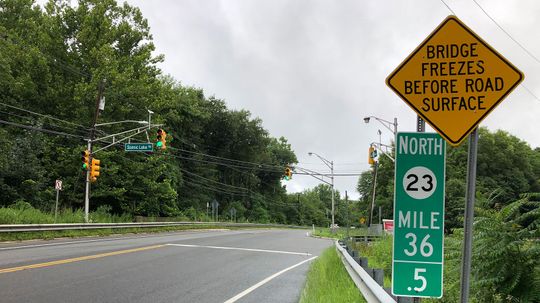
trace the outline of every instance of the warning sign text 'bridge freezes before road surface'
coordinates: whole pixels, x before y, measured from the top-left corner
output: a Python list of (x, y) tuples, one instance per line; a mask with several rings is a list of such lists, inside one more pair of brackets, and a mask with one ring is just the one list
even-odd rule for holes
[(387, 84), (442, 136), (452, 145), (459, 145), (468, 134), (522, 81), (523, 77), (522, 73), (454, 16), (448, 16), (428, 37), (387, 79)]

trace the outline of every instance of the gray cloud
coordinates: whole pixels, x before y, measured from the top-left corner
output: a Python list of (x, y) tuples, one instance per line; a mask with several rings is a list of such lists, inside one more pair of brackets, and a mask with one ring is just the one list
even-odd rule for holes
[[(389, 143), (392, 135), (377, 123), (364, 124), (362, 118), (368, 114), (391, 120), (397, 116), (401, 131), (414, 131), (416, 117), (410, 108), (385, 86), (384, 80), (397, 65), (450, 13), (440, 1), (352, 1), (328, 1), (324, 0), (282, 1), (269, 0), (247, 1), (238, 0), (182, 1), (165, 0), (157, 1), (129, 0), (130, 4), (140, 7), (151, 27), (158, 53), (164, 53), (167, 59), (161, 68), (184, 84), (203, 88), (207, 94), (224, 99), (231, 108), (244, 108), (263, 119), (264, 125), (273, 136), (286, 136), (298, 156), (301, 166), (317, 170), (327, 170), (318, 159), (307, 157), (307, 151), (313, 151), (335, 162), (337, 172), (368, 170), (367, 151), (369, 143), (378, 140), (377, 129), (383, 130), (382, 141)], [(526, 74), (525, 86), (540, 97), (540, 64), (532, 59), (493, 24), (472, 1), (457, 0), (447, 2), (463, 21)], [(529, 142), (533, 147), (540, 146), (537, 118), (540, 114), (540, 103), (522, 88), (518, 88), (481, 124), (492, 129), (504, 129)], [(540, 3), (534, 0), (514, 2), (500, 0), (479, 2), (494, 18), (533, 53), (540, 57), (540, 41), (536, 32), (540, 25)], [(309, 177), (295, 176), (287, 184), (290, 192), (313, 186), (319, 182)], [(342, 192), (347, 190), (350, 196), (357, 197), (355, 189), (357, 178), (345, 177), (336, 179), (336, 188)]]

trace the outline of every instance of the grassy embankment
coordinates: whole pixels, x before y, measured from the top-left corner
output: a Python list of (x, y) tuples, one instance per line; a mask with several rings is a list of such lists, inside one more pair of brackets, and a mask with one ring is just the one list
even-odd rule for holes
[[(104, 236), (116, 234), (133, 233), (149, 233), (186, 230), (195, 229), (216, 229), (224, 227), (209, 224), (207, 225), (175, 226), (146, 228), (129, 228), (107, 229), (81, 230), (48, 231), (38, 232), (30, 232), (0, 233), (0, 241), (9, 241), (39, 239), (49, 239), (65, 237)], [(0, 224), (48, 224), (55, 223), (54, 214), (46, 213), (31, 207), (20, 205), (17, 207), (0, 208)], [(99, 209), (89, 214), (90, 222), (99, 223), (113, 223), (132, 222), (132, 217), (127, 215), (119, 216), (109, 214), (106, 209)], [(56, 223), (80, 223), (84, 222), (84, 212), (80, 210), (75, 211), (68, 210), (59, 212)], [(170, 221), (189, 221), (189, 218), (183, 217), (178, 217), (174, 218), (170, 218)], [(238, 228), (228, 228), (232, 230)]]
[[(317, 236), (329, 238), (340, 239), (344, 239), (347, 235), (347, 228), (337, 228), (335, 234), (331, 232), (330, 228), (315, 228), (315, 231), (313, 232), (313, 236)], [(349, 229), (349, 236), (360, 236), (367, 235), (368, 233), (367, 228), (355, 228), (353, 229)]]
[(300, 301), (301, 303), (322, 302), (332, 302), (337, 303), (342, 302), (347, 303), (366, 302), (344, 267), (339, 257), (335, 247), (330, 247), (323, 252), (318, 258), (314, 260), (310, 267), (306, 283), (304, 287)]

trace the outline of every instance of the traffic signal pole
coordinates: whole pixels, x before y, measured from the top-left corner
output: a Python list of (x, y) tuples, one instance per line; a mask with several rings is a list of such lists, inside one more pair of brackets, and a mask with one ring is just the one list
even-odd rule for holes
[[(90, 171), (89, 167), (86, 171), (85, 193), (85, 202), (84, 206), (85, 212), (85, 223), (88, 223), (89, 219), (88, 217), (89, 215), (88, 211), (89, 209), (89, 205), (90, 185)], [(92, 145), (92, 141), (88, 139), (87, 147), (87, 151), (91, 152)]]
[[(99, 108), (100, 102), (103, 97), (103, 95), (105, 80), (102, 80), (99, 85), (98, 92), (96, 99), (95, 111), (91, 130), (90, 134), (90, 138), (88, 141), (87, 149), (89, 152), (89, 163), (92, 163), (93, 154), (92, 153), (92, 142), (94, 141), (95, 137), (97, 120), (99, 115)], [(90, 169), (87, 169), (86, 177), (85, 198), (85, 223), (89, 223), (89, 211), (90, 189)]]

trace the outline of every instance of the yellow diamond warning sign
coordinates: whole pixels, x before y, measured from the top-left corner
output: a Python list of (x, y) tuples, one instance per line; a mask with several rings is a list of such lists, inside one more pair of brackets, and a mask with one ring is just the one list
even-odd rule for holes
[(522, 73), (464, 24), (456, 16), (449, 16), (424, 40), (386, 80), (387, 85), (393, 90), (442, 136), (453, 146), (459, 145), (463, 140), (523, 79)]

